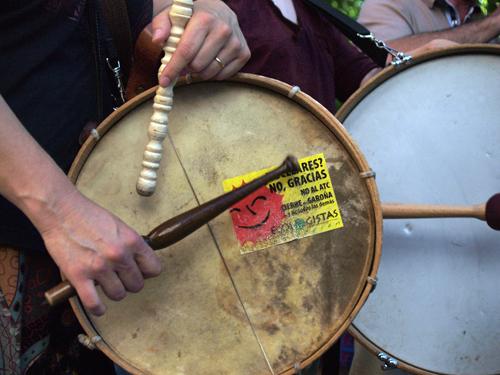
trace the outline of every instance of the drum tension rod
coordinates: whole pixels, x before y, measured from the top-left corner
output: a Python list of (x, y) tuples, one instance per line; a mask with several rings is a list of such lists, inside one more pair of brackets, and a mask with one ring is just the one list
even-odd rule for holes
[(394, 358), (383, 352), (381, 352), (377, 354), (377, 358), (384, 363), (381, 367), (381, 369), (385, 371), (387, 370), (396, 369), (398, 366), (398, 361)]
[(378, 279), (377, 277), (368, 276), (367, 279), (367, 283), (371, 285), (372, 285), (372, 287), (370, 291), (370, 293), (374, 292), (374, 289), (375, 291), (377, 285)]
[(370, 169), (370, 170), (362, 172), (360, 172), (360, 178), (365, 179), (371, 178), (375, 178), (376, 176), (376, 175), (375, 171), (374, 171)]

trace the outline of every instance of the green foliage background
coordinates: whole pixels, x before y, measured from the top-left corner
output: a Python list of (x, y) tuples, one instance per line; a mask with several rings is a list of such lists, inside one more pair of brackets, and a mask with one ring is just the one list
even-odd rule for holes
[[(337, 9), (340, 10), (352, 18), (357, 18), (358, 12), (363, 0), (329, 0), (330, 4)], [(478, 0), (479, 4), (481, 8), (485, 14), (491, 13), (496, 7), (498, 0)], [(415, 1), (411, 0), (409, 1)]]

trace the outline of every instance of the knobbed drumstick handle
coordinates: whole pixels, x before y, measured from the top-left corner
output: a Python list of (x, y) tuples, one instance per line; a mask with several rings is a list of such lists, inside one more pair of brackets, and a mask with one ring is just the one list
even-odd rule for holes
[[(144, 238), (151, 248), (155, 250), (162, 249), (179, 241), (187, 236), (251, 193), (277, 178), (284, 173), (297, 171), (299, 167), (297, 159), (292, 156), (288, 156), (281, 166), (250, 182), (234, 190), (209, 201), (188, 211), (166, 221), (154, 229)], [(75, 295), (76, 291), (68, 281), (64, 281), (59, 284), (45, 293), (45, 297), (49, 305), (53, 306), (62, 302)]]
[(497, 193), (488, 199), (487, 203), (483, 204), (467, 206), (422, 205), (396, 204), (382, 204), (383, 219), (425, 218), (461, 217), (470, 217), (479, 219), (485, 221), (493, 230), (500, 230), (500, 193)]
[[(159, 86), (154, 97), (153, 112), (148, 130), (149, 141), (143, 154), (142, 169), (139, 176), (136, 187), (138, 194), (145, 196), (151, 196), (155, 191), (161, 157), (162, 159), (163, 148), (162, 144), (167, 134), (168, 124), (168, 114), (171, 110), (173, 105), (173, 90), (176, 80), (175, 80), (166, 88)], [(193, 11), (193, 0), (174, 0), (169, 14), (172, 26), (171, 27), (170, 35), (164, 47), (164, 56), (161, 60), (161, 64), (158, 74), (159, 77), (166, 65), (170, 62)]]
[(480, 205), (466, 206), (429, 205), (406, 204), (388, 203), (383, 203), (382, 206), (383, 218), (386, 219), (409, 218), (432, 218), (455, 217), (470, 217), (485, 220), (485, 204)]

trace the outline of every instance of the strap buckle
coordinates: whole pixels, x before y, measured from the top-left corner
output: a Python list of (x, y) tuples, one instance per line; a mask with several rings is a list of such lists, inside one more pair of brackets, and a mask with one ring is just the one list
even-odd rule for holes
[(403, 64), (408, 63), (412, 61), (412, 56), (404, 53), (388, 46), (384, 41), (375, 38), (373, 33), (363, 35), (358, 33), (357, 36), (363, 39), (367, 39), (373, 42), (377, 48), (383, 49), (390, 54), (393, 58), (391, 64), (397, 67)]
[[(115, 84), (117, 88), (120, 98), (120, 100), (116, 99), (117, 103), (121, 104), (120, 105), (125, 103), (126, 99), (125, 98), (125, 89), (122, 78), (122, 74), (120, 61), (118, 59), (114, 59), (106, 58), (106, 62), (108, 67), (112, 73), (115, 81)], [(115, 62), (115, 64), (112, 63)]]

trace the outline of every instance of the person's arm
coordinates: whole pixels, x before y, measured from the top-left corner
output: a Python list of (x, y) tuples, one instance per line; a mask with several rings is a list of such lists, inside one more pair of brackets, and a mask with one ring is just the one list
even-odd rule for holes
[(146, 245), (140, 236), (116, 217), (80, 194), (61, 170), (25, 129), (0, 95), (0, 194), (17, 206), (29, 218), (40, 233), (52, 258), (76, 289), (85, 307), (95, 314), (100, 316), (106, 310), (97, 293), (95, 283), (99, 284), (107, 296), (115, 301), (125, 297), (127, 291), (136, 292), (143, 288), (144, 278), (157, 275), (161, 272), (161, 263), (150, 247)]
[[(204, 79), (225, 79), (235, 74), (250, 59), (250, 52), (245, 39), (241, 31), (235, 14), (222, 0), (196, 0), (194, 4), (194, 11), (192, 17), (187, 26), (172, 58), (160, 77), (160, 85), (166, 86), (179, 75), (182, 70), (187, 67), (192, 72)], [(170, 20), (168, 14), (172, 0), (154, 0), (154, 16), (152, 24), (153, 36), (153, 42), (162, 44), (167, 40), (170, 30)], [(215, 60), (216, 56), (223, 62), (223, 66)]]
[[(99, 284), (110, 299), (119, 300), (125, 297), (127, 291), (136, 292), (142, 289), (145, 277), (157, 276), (161, 270), (161, 263), (153, 251), (136, 232), (116, 217), (80, 194), (63, 172), (25, 129), (0, 95), (0, 194), (17, 206), (29, 218), (40, 233), (52, 258), (76, 289), (83, 304), (90, 312), (101, 316), (106, 310), (97, 293), (95, 283)], [(249, 57), (249, 52), (234, 15), (220, 0), (197, 0), (192, 20), (180, 44), (179, 52), (165, 71), (172, 79), (189, 63), (203, 67), (201, 73), (221, 78), (234, 73)], [(155, 11), (159, 13), (153, 22), (157, 41), (166, 39), (170, 30), (168, 11), (171, 1), (155, 1)], [(226, 59), (226, 68), (213, 73), (213, 61), (207, 67), (202, 64), (218, 55)]]
[[(429, 52), (447, 48), (452, 47), (458, 45), (458, 43), (443, 39), (435, 39), (419, 47), (406, 52), (409, 56), (416, 57)], [(363, 78), (359, 87), (363, 87), (369, 80), (380, 72), (383, 68), (374, 68), (367, 73)], [(388, 55), (386, 66), (392, 62), (392, 56)]]
[(404, 0), (365, 0), (360, 10), (358, 21), (370, 30), (377, 38), (385, 41), (390, 47), (403, 52), (414, 50), (436, 39), (444, 39), (459, 43), (484, 43), (488, 42), (500, 34), (500, 8), (489, 16), (483, 19), (467, 23), (455, 28), (450, 28), (443, 30), (427, 32), (420, 32), (414, 29), (412, 14), (412, 9)]
[(500, 34), (500, 8), (489, 16), (483, 19), (464, 24), (455, 28), (432, 32), (418, 34), (387, 41), (388, 45), (400, 51), (407, 52), (422, 46), (436, 39), (444, 39), (459, 43), (484, 43), (488, 42)]

